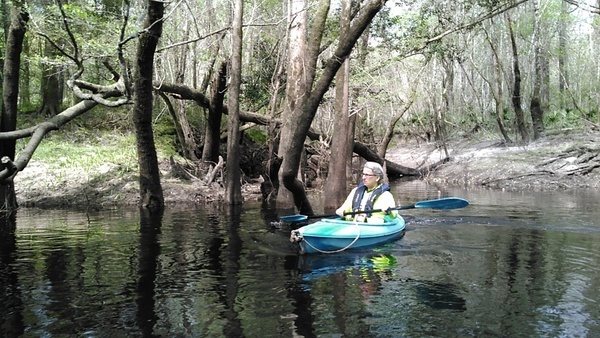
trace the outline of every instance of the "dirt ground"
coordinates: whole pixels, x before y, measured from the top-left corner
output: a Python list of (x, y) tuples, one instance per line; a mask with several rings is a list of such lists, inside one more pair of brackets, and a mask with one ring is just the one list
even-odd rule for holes
[[(464, 139), (450, 141), (446, 147), (450, 160), (425, 178), (426, 181), (455, 185), (515, 190), (600, 189), (600, 132), (574, 133), (567, 129), (548, 134), (544, 137), (527, 145), (506, 145), (499, 141)], [(49, 165), (36, 162), (34, 158), (24, 170), (15, 177), (15, 186), (20, 206), (54, 208), (99, 208), (116, 205), (137, 205), (139, 197), (137, 177), (134, 172), (126, 172), (119, 165), (108, 163), (99, 168), (54, 168)], [(184, 179), (176, 178), (170, 165), (167, 161), (161, 164), (162, 184), (165, 202), (168, 206), (216, 202), (223, 190), (217, 182), (207, 186), (201, 179)], [(445, 151), (432, 143), (411, 143), (399, 144), (388, 152), (387, 159), (402, 165), (416, 168), (440, 161), (445, 157)], [(245, 200), (261, 200), (260, 187), (257, 182), (249, 182), (242, 187)]]
[[(450, 160), (425, 178), (426, 181), (465, 186), (474, 186), (517, 191), (515, 190), (600, 189), (600, 132), (574, 133), (570, 130), (561, 130), (550, 133), (540, 139), (525, 145), (507, 145), (501, 141), (452, 140), (447, 147)], [(445, 152), (430, 143), (417, 149), (408, 145), (396, 149), (388, 155), (389, 159), (408, 166), (417, 167), (437, 162), (444, 158)]]

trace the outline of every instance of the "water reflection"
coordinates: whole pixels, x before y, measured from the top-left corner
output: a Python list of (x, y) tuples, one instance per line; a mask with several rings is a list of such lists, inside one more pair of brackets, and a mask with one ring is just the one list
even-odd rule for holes
[(7, 337), (16, 337), (24, 330), (23, 319), (21, 310), (23, 306), (21, 299), (20, 287), (18, 280), (18, 273), (14, 268), (16, 258), (16, 238), (15, 234), (16, 224), (16, 219), (14, 214), (0, 214), (0, 305), (0, 317), (2, 320), (0, 323), (5, 324), (0, 326), (2, 334)]
[[(315, 255), (297, 256), (295, 261), (298, 283), (296, 292), (306, 295), (303, 307), (308, 306), (313, 319), (309, 322), (299, 316), (296, 325), (304, 329), (303, 334), (309, 336), (320, 336), (332, 331), (344, 336), (358, 336), (363, 337), (382, 336), (382, 332), (376, 333), (373, 329), (373, 319), (377, 318), (374, 314), (381, 310), (382, 291), (393, 284), (400, 296), (409, 304), (421, 304), (436, 310), (466, 311), (466, 299), (462, 296), (465, 291), (451, 282), (436, 281), (421, 279), (403, 278), (403, 274), (399, 273), (404, 267), (399, 264), (404, 253), (395, 254), (394, 246), (387, 249), (352, 253), (348, 252), (332, 255)], [(329, 322), (315, 319), (320, 317), (320, 309), (327, 309), (334, 318)], [(394, 322), (383, 322), (375, 325), (385, 327), (392, 332), (396, 330)], [(397, 333), (391, 333), (383, 336), (396, 336)], [(312, 323), (308, 328), (307, 323)]]
[(215, 272), (224, 274), (225, 289), (223, 291), (225, 307), (226, 311), (222, 314), (227, 320), (227, 324), (224, 328), (224, 334), (228, 337), (242, 337), (243, 333), (242, 324), (237, 302), (240, 290), (240, 258), (242, 251), (242, 241), (239, 234), (239, 229), (241, 214), (241, 209), (234, 206), (228, 206), (228, 213), (229, 219), (227, 220), (228, 228), (227, 226), (229, 242), (226, 248), (225, 256), (226, 258), (226, 265), (223, 271), (215, 271)]
[(401, 239), (373, 249), (329, 255), (294, 255), (289, 242), (289, 227), (271, 227), (278, 213), (254, 205), (231, 209), (215, 205), (187, 210), (169, 210), (159, 215), (137, 210), (107, 210), (85, 214), (63, 211), (19, 210), (16, 230), (3, 232), (0, 240), (0, 337), (116, 336), (239, 337), (345, 336), (358, 337), (448, 336), (600, 336), (600, 290), (600, 204), (588, 195), (576, 195), (559, 207), (557, 196), (546, 196), (464, 191), (436, 187), (426, 191), (405, 186), (395, 188), (397, 197), (405, 203), (447, 196), (468, 196), (472, 203), (467, 209), (443, 211), (407, 210), (407, 234)]
[[(339, 273), (344, 273), (353, 270), (358, 270), (366, 273), (381, 274), (389, 273), (390, 269), (397, 264), (396, 258), (392, 255), (388, 253), (374, 253), (371, 251), (365, 251), (353, 252), (350, 251), (332, 255), (319, 254), (315, 255), (302, 255), (294, 256), (297, 268), (302, 281), (306, 282), (313, 281), (328, 275)], [(310, 283), (305, 286), (310, 287)]]
[(138, 266), (138, 281), (136, 287), (136, 303), (137, 307), (136, 316), (137, 324), (143, 337), (156, 337), (153, 333), (155, 325), (158, 321), (158, 317), (155, 311), (155, 283), (157, 280), (158, 260), (161, 253), (161, 249), (158, 237), (161, 233), (163, 213), (144, 209), (140, 209), (140, 232)]
[[(388, 253), (373, 254), (372, 252), (344, 253), (333, 255), (318, 255), (296, 256), (293, 267), (299, 283), (295, 283), (291, 294), (298, 305), (295, 312), (297, 316), (295, 323), (298, 333), (307, 337), (312, 337), (322, 335), (328, 332), (335, 332), (342, 336), (371, 337), (369, 324), (363, 319), (369, 316), (369, 306), (371, 306), (371, 297), (377, 294), (382, 286), (383, 282), (391, 278), (393, 266), (397, 263), (395, 257)], [(328, 314), (321, 313), (321, 309), (327, 309)], [(330, 318), (326, 323), (323, 318)]]

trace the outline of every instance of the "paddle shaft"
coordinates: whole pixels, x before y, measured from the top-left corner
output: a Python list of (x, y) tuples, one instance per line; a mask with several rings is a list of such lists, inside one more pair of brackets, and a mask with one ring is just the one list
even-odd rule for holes
[[(348, 212), (344, 212), (344, 216), (360, 214), (366, 213), (381, 212), (385, 212), (385, 210), (379, 209), (374, 209), (372, 210), (361, 210)], [(412, 204), (412, 205), (403, 206), (390, 208), (389, 210), (401, 210), (412, 209), (416, 208), (416, 204)], [(326, 218), (338, 216), (340, 216), (336, 214), (331, 214), (327, 215), (317, 215), (309, 216), (306, 218)]]
[[(386, 212), (386, 210), (378, 209), (375, 209), (371, 210), (367, 210), (369, 211), (362, 210), (350, 212), (344, 212), (344, 216), (351, 215), (353, 215), (365, 213), (382, 212)], [(395, 210), (401, 210), (412, 209), (416, 208), (416, 204), (411, 204), (413, 205), (402, 206), (389, 208), (388, 210), (390, 211)]]
[[(403, 206), (393, 207), (388, 210), (403, 210), (419, 208), (444, 209), (454, 209), (466, 207), (469, 204), (467, 200), (461, 198), (453, 197), (447, 197), (438, 199), (421, 201), (414, 204)], [(384, 212), (387, 210), (377, 209), (372, 210), (363, 210), (347, 212), (346, 211), (343, 216), (360, 214), (367, 213), (380, 212)], [(338, 216), (337, 214), (332, 214), (330, 215), (322, 215), (308, 216), (308, 218), (324, 218)]]
[[(467, 200), (455, 197), (447, 197), (438, 199), (421, 201), (414, 204), (390, 208), (389, 210), (402, 210), (418, 208), (445, 209), (454, 209), (466, 207), (469, 203)], [(285, 216), (279, 217), (283, 220), (286, 221), (285, 217), (293, 217), (295, 218), (299, 216), (304, 217), (300, 220), (292, 219), (286, 220), (292, 222), (297, 222), (305, 220), (308, 218), (329, 218), (339, 216), (336, 214), (330, 214), (328, 215), (321, 215), (305, 216), (301, 215)], [(372, 210), (362, 210), (349, 212), (345, 212), (343, 216), (376, 212), (384, 212), (387, 210), (377, 209)]]

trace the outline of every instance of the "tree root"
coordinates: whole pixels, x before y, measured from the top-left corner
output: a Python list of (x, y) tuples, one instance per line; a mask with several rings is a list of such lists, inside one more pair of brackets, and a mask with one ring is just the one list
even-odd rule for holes
[(600, 167), (600, 147), (593, 147), (589, 145), (583, 145), (581, 146), (573, 147), (569, 149), (562, 154), (546, 161), (535, 167), (539, 168), (543, 167), (554, 166), (553, 170), (562, 175), (585, 175), (591, 173), (596, 168)]

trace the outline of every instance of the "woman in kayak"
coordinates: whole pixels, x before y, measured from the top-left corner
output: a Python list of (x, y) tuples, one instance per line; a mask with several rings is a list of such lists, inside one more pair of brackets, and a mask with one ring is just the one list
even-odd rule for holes
[[(396, 207), (394, 198), (388, 185), (384, 183), (384, 172), (382, 166), (375, 162), (366, 162), (363, 168), (362, 175), (362, 179), (358, 187), (352, 189), (342, 206), (336, 210), (336, 214), (346, 219), (361, 222), (370, 222), (374, 223), (396, 218), (398, 215), (398, 211), (389, 209)], [(344, 215), (348, 213), (359, 211), (368, 211), (370, 210), (386, 210), (382, 211), (369, 213), (369, 212), (351, 215)]]

